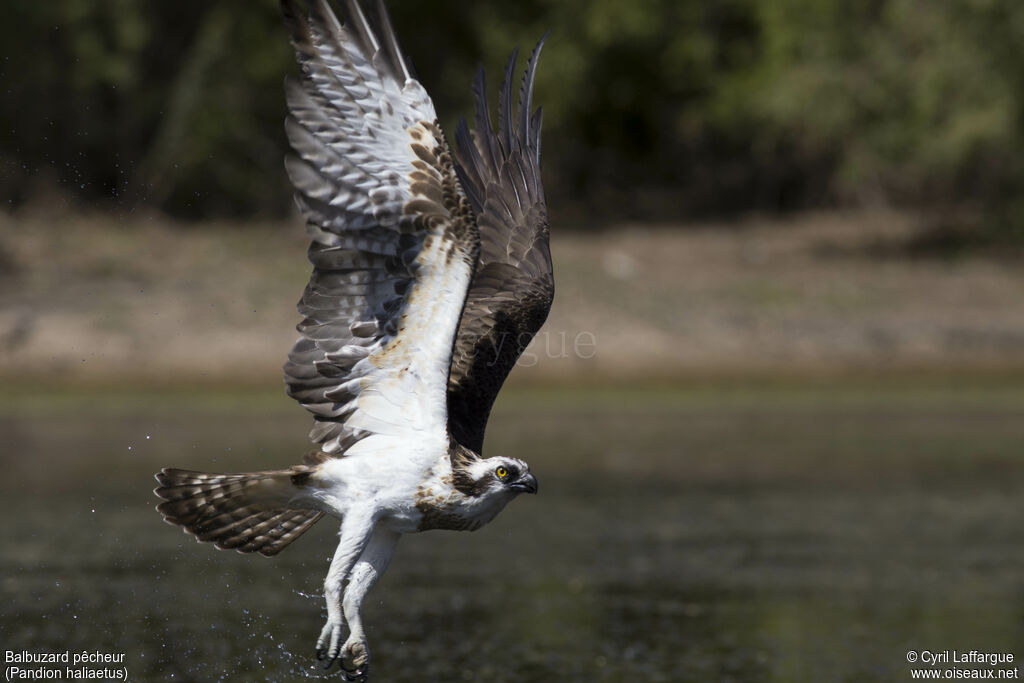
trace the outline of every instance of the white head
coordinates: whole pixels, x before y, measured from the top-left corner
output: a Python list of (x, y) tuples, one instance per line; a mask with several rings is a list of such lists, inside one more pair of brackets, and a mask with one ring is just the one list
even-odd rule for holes
[(498, 456), (472, 461), (456, 473), (456, 488), (470, 496), (498, 496), (509, 499), (521, 493), (537, 493), (538, 487), (536, 478), (530, 473), (528, 465), (520, 459)]

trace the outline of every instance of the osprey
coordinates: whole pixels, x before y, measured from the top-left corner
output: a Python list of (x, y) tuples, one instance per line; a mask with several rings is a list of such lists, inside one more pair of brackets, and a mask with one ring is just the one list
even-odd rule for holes
[(458, 125), (454, 155), (441, 131), (430, 96), (411, 74), (381, 1), (372, 24), (355, 0), (348, 0), (343, 25), (324, 0), (309, 0), (304, 12), (295, 0), (282, 0), (302, 76), (286, 80), (287, 134), (293, 153), (285, 163), (312, 242), (307, 252), (314, 271), (297, 307), (304, 318), (284, 368), (288, 394), (315, 415), (310, 438), (318, 447), (299, 464), (282, 470), (220, 474), (166, 468), (156, 475), (164, 519), (219, 547), (274, 556), (327, 514), (340, 519), (340, 540), (324, 584), (327, 618), (316, 644), (317, 657), (344, 669), (351, 680), (366, 679), (370, 655), (359, 611), (367, 592), (386, 569), (400, 535), (432, 529), (476, 530), (491, 520), (518, 494), (537, 492), (537, 481), (524, 461), (510, 457), (482, 458), (485, 428), (493, 402), (508, 373), (547, 317), (554, 291), (546, 209), (540, 175), (541, 110), (531, 111), (532, 85), (543, 38), (530, 56), (513, 106), (514, 52), (498, 95), (497, 128), (492, 126), (482, 68), (474, 81), (476, 128)]

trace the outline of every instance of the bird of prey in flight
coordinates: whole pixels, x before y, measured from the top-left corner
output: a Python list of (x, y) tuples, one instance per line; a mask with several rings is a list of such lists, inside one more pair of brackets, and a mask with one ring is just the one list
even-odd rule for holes
[(318, 447), (299, 464), (281, 470), (220, 474), (166, 468), (156, 475), (163, 518), (217, 547), (274, 556), (327, 514), (340, 519), (340, 539), (324, 584), (327, 618), (315, 649), (328, 668), (336, 661), (351, 680), (365, 680), (370, 655), (359, 611), (368, 591), (384, 571), (402, 534), (435, 529), (476, 530), (491, 520), (518, 494), (537, 492), (537, 481), (524, 461), (508, 456), (482, 457), (485, 428), (494, 401), (508, 373), (547, 317), (554, 291), (547, 216), (540, 172), (541, 110), (532, 111), (531, 94), (541, 43), (533, 50), (515, 93), (515, 53), (510, 57), (498, 95), (496, 121), (492, 121), (482, 68), (474, 82), (475, 122), (472, 131), (462, 120), (452, 149), (439, 126), (432, 101), (405, 61), (382, 1), (366, 14), (356, 0), (347, 0), (340, 22), (325, 0), (281, 0), (302, 74), (286, 81), (287, 134), (292, 150), (285, 163), (311, 240), (307, 255), (314, 268), (297, 309), (304, 317), (284, 368), (287, 392), (315, 416), (310, 438)]

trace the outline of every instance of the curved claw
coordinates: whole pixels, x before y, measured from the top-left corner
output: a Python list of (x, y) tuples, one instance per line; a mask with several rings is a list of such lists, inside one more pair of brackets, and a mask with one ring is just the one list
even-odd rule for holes
[(369, 656), (365, 641), (356, 637), (351, 637), (340, 650), (339, 667), (344, 673), (347, 681), (365, 682), (368, 678)]
[(323, 667), (325, 671), (330, 669), (333, 664), (338, 661), (338, 654), (332, 655), (334, 656), (329, 656), (329, 653), (325, 652), (322, 657), (318, 655), (318, 659), (322, 660), (326, 660)]
[(346, 681), (352, 682), (365, 683), (368, 679), (366, 668), (361, 667), (357, 667), (354, 669), (349, 669), (339, 662), (339, 666), (344, 673)]
[(316, 644), (316, 657), (318, 661), (325, 661), (324, 670), (328, 670), (336, 661), (340, 661), (342, 654), (342, 650), (341, 635), (342, 625), (329, 620), (323, 628)]

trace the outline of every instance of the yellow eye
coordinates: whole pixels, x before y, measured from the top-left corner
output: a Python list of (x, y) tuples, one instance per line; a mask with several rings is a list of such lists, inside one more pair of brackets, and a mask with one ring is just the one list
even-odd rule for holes
[(507, 469), (503, 466), (499, 466), (496, 470), (496, 473), (499, 478), (503, 478), (507, 477), (509, 473)]

